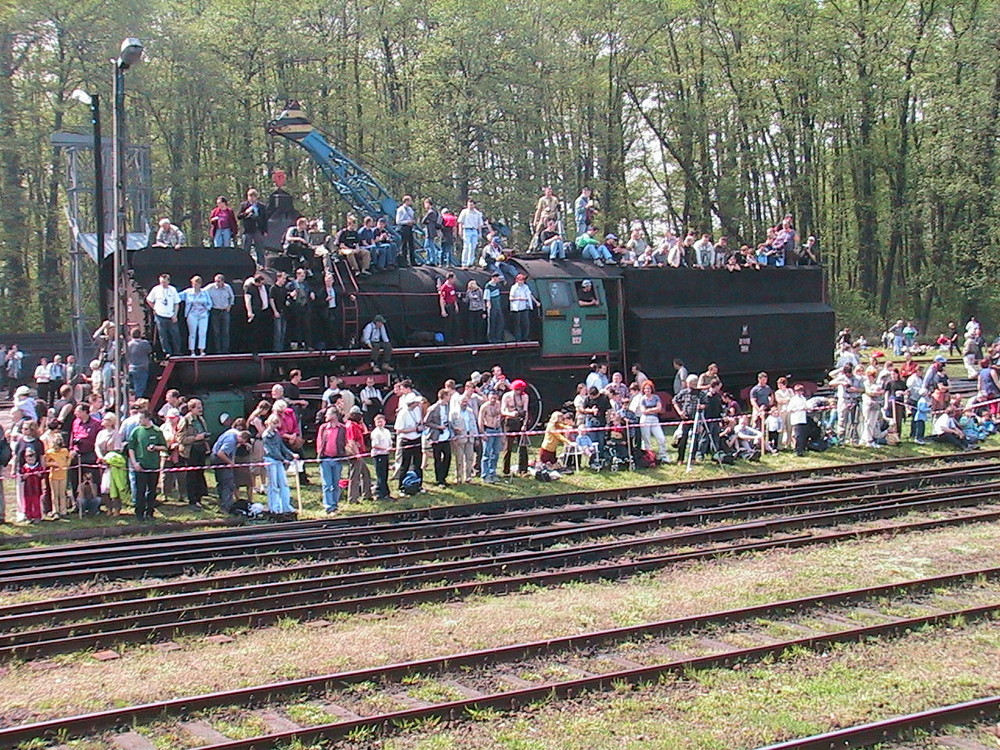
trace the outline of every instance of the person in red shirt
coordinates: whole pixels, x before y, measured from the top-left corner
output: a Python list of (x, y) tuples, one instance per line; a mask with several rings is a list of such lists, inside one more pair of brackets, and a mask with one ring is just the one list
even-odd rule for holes
[(223, 196), (219, 196), (216, 201), (216, 205), (210, 215), (211, 234), (214, 248), (231, 247), (237, 230), (237, 221), (235, 213), (229, 206), (227, 198)]
[(348, 502), (355, 502), (362, 498), (366, 500), (372, 500), (372, 486), (370, 472), (366, 462), (365, 456), (368, 452), (366, 437), (369, 431), (363, 420), (363, 414), (360, 406), (353, 406), (348, 415), (346, 423), (346, 450), (349, 456), (349, 487)]
[(95, 486), (100, 486), (100, 471), (97, 467), (96, 440), (101, 428), (100, 420), (93, 417), (89, 404), (80, 403), (75, 410), (75, 415), (70, 432), (70, 444), (71, 466), (76, 468), (70, 472), (70, 480), (74, 498), (77, 493), (77, 488), (83, 475), (89, 474)]
[(449, 271), (439, 289), (439, 298), (441, 317), (445, 320), (446, 330), (446, 344), (457, 344), (459, 340), (459, 320), (458, 293), (456, 287), (456, 278), (453, 272)]

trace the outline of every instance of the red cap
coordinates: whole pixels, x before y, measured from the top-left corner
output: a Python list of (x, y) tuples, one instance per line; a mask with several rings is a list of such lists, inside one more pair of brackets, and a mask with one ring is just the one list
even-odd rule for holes
[(514, 390), (523, 391), (527, 389), (527, 384), (524, 380), (520, 379), (516, 379), (510, 384)]

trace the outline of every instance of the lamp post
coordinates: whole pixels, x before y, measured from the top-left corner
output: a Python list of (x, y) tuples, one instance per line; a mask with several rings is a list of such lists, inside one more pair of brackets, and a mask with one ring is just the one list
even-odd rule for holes
[(127, 321), (127, 248), (125, 156), (126, 146), (125, 117), (125, 72), (142, 59), (143, 44), (137, 38), (127, 38), (122, 42), (119, 57), (113, 60), (114, 70), (113, 144), (115, 224), (115, 244), (113, 262), (113, 319), (115, 331), (114, 354), (114, 388), (115, 409), (122, 421), (127, 415), (128, 402), (126, 345), (128, 340)]
[(108, 297), (108, 289), (111, 285), (111, 273), (104, 263), (106, 238), (105, 226), (103, 148), (100, 114), (100, 100), (98, 94), (75, 89), (70, 97), (90, 108), (93, 138), (95, 231), (96, 235), (96, 259), (98, 266), (98, 284), (99, 316), (102, 321), (107, 317), (109, 308)]

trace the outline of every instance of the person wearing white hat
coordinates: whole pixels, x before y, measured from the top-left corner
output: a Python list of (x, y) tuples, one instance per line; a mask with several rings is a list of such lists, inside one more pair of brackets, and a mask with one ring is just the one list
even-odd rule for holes
[(31, 390), (27, 385), (21, 385), (14, 391), (13, 402), (13, 408), (20, 410), (26, 420), (38, 421), (36, 401), (31, 395)]

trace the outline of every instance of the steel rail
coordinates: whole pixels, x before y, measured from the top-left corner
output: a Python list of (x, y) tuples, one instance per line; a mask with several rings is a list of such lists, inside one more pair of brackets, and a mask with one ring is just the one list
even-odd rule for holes
[[(322, 564), (324, 576), (264, 582), (255, 577), (249, 578), (251, 585), (224, 587), (216, 585), (217, 579), (204, 579), (208, 586), (191, 594), (189, 582), (184, 582), (185, 590), (168, 593), (177, 588), (177, 583), (159, 584), (111, 592), (111, 596), (96, 594), (33, 601), (0, 608), (0, 632), (59, 620), (64, 623), (75, 618), (92, 618), (95, 605), (99, 605), (102, 617), (178, 607), (210, 600), (216, 606), (225, 601), (234, 601), (243, 607), (251, 597), (284, 595), (333, 587), (338, 580), (360, 583), (404, 577), (411, 569), (400, 569), (389, 564), (416, 560), (413, 554), (391, 553), (381, 557), (367, 557)], [(471, 563), (453, 554), (456, 550), (446, 548), (415, 556), (419, 559), (434, 558), (437, 562), (419, 566), (420, 570), (442, 573), (448, 570), (457, 570), (460, 575)], [(695, 523), (702, 523), (720, 514), (733, 518), (744, 517), (757, 507), (751, 503), (751, 509), (730, 514), (732, 507), (701, 513), (686, 513), (660, 517), (666, 521), (686, 520)], [(588, 525), (580, 529), (580, 535), (561, 528), (552, 532), (556, 543), (569, 539), (604, 535), (608, 527)], [(892, 497), (892, 505), (919, 499), (950, 498), (951, 489)], [(537, 555), (509, 554), (501, 558), (481, 558), (484, 562), (508, 564), (537, 559)], [(851, 506), (853, 511), (884, 505), (884, 500)], [(348, 572), (376, 566), (384, 569), (374, 573), (358, 573), (344, 576)], [(814, 501), (807, 506), (813, 509), (830, 506), (828, 502)], [(491, 549), (492, 540), (477, 545), (484, 554)], [(286, 599), (287, 603), (308, 601), (307, 595)], [(441, 563), (442, 558), (455, 557), (459, 562)], [(802, 506), (783, 504), (781, 509), (786, 511)], [(337, 571), (341, 576), (330, 576)]]
[[(0, 574), (0, 583), (10, 587), (62, 584), (91, 579), (116, 573), (121, 578), (149, 575), (163, 576), (184, 574), (201, 567), (230, 568), (248, 564), (248, 558), (258, 565), (281, 560), (318, 557), (343, 557), (353, 554), (382, 555), (396, 547), (385, 543), (379, 537), (395, 535), (391, 529), (366, 544), (335, 534), (331, 539), (321, 534), (301, 542), (289, 542), (274, 549), (267, 540), (259, 545), (264, 551), (251, 554), (246, 545), (236, 545), (226, 548), (213, 548), (209, 556), (178, 561), (169, 553), (142, 555), (142, 562), (129, 565), (110, 563), (104, 566), (92, 564), (81, 567), (80, 560), (26, 571), (16, 568)], [(656, 519), (663, 515), (655, 512), (669, 507), (699, 507), (703, 496), (686, 498), (641, 499), (612, 506), (599, 506), (600, 513), (596, 514), (586, 507), (540, 512), (550, 514), (549, 518), (608, 518), (614, 510), (616, 515), (627, 516), (644, 512), (643, 519)], [(518, 525), (510, 529), (448, 537), (451, 546), (456, 546), (484, 539), (497, 543), (507, 538), (519, 541), (524, 537), (538, 534), (545, 528), (535, 526), (529, 535)], [(734, 513), (743, 508), (762, 508), (771, 503), (793, 505), (785, 501), (800, 497), (823, 496), (823, 493), (809, 493), (785, 496), (778, 499), (723, 505), (718, 514)], [(444, 539), (423, 537), (396, 543), (407, 549), (439, 549)], [(952, 482), (959, 479), (981, 479), (997, 472), (996, 466), (984, 468), (972, 475), (932, 477), (943, 482)], [(852, 496), (856, 490), (842, 487), (834, 496)], [(495, 525), (519, 524), (521, 519), (494, 520)], [(719, 499), (708, 497), (706, 508), (716, 505)], [(593, 530), (601, 530), (600, 526), (587, 524)], [(711, 512), (699, 511), (705, 518)], [(635, 521), (640, 527), (644, 521)]]
[[(691, 482), (677, 482), (601, 491), (587, 491), (529, 498), (517, 498), (487, 503), (436, 507), (407, 511), (361, 515), (343, 519), (299, 522), (268, 527), (241, 527), (224, 530), (162, 535), (148, 540), (122, 539), (56, 546), (42, 550), (32, 548), (0, 551), (0, 568), (6, 571), (17, 565), (35, 565), (45, 558), (71, 557), (76, 560), (93, 559), (93, 555), (133, 549), (140, 553), (152, 547), (161, 551), (174, 545), (202, 545), (229, 539), (270, 537), (279, 538), (289, 535), (315, 533), (316, 529), (342, 530), (382, 524), (391, 525), (460, 519), (578, 503), (594, 504), (643, 494), (685, 491), (728, 484), (742, 486), (783, 477), (804, 478), (818, 475), (838, 478), (797, 482), (792, 487), (820, 490), (826, 485), (835, 487), (852, 478), (840, 476), (845, 470), (866, 471), (885, 469), (888, 475), (870, 481), (889, 482), (895, 473), (913, 478), (921, 475), (907, 470), (910, 466), (943, 462), (960, 465), (917, 470), (930, 474), (979, 468), (987, 469), (996, 465), (972, 460), (968, 454), (946, 454), (939, 456), (883, 461), (813, 470), (793, 470), (743, 475)], [(775, 494), (783, 489), (779, 487), (760, 487), (756, 492)], [(999, 449), (984, 455), (1000, 455)], [(984, 456), (981, 452), (973, 457), (978, 459)], [(728, 494), (739, 493), (738, 487)]]
[(789, 650), (810, 649), (837, 643), (856, 642), (870, 638), (893, 635), (921, 628), (935, 626), (958, 619), (971, 620), (991, 617), (1000, 612), (1000, 604), (992, 604), (874, 625), (705, 656), (679, 659), (673, 661), (523, 688), (424, 707), (392, 712), (250, 738), (201, 746), (198, 750), (263, 750), (293, 741), (308, 742), (343, 738), (360, 731), (394, 731), (414, 721), (436, 717), (454, 721), (468, 715), (469, 710), (509, 709), (535, 701), (554, 697), (569, 697), (589, 691), (609, 689), (621, 684), (644, 684), (667, 674), (715, 668), (777, 656)]
[(44, 721), (0, 730), (0, 747), (13, 745), (35, 737), (58, 736), (76, 736), (130, 723), (227, 705), (261, 704), (273, 700), (326, 689), (333, 684), (340, 686), (378, 680), (399, 680), (413, 674), (431, 674), (466, 667), (507, 662), (560, 652), (626, 641), (636, 637), (661, 636), (668, 634), (782, 614), (798, 613), (821, 607), (837, 606), (887, 596), (934, 590), (983, 579), (991, 580), (1000, 576), (1000, 566), (887, 584), (831, 592), (769, 603), (616, 628), (394, 664), (180, 698)]
[(839, 750), (872, 746), (909, 736), (918, 731), (931, 731), (945, 726), (978, 723), (995, 718), (1000, 712), (1000, 695), (980, 699), (895, 717), (875, 722), (844, 728), (821, 734), (782, 742), (763, 747), (758, 750)]
[[(420, 572), (387, 582), (380, 587), (390, 593), (369, 593), (379, 587), (370, 583), (352, 583), (333, 586), (325, 592), (327, 600), (290, 605), (291, 596), (258, 597), (256, 605), (279, 604), (277, 608), (247, 612), (244, 606), (236, 613), (190, 619), (199, 614), (224, 611), (227, 605), (193, 608), (131, 616), (10, 634), (3, 637), (0, 659), (28, 658), (89, 648), (103, 648), (119, 643), (142, 642), (185, 633), (217, 632), (230, 627), (262, 627), (286, 618), (308, 619), (334, 612), (353, 612), (389, 606), (396, 607), (432, 601), (450, 600), (473, 594), (499, 594), (517, 590), (526, 585), (553, 585), (570, 581), (612, 579), (659, 569), (674, 562), (782, 547), (792, 547), (885, 534), (893, 531), (902, 532), (999, 519), (1000, 511), (886, 527), (784, 538), (772, 541), (649, 557), (622, 563), (595, 565), (510, 577), (509, 573), (524, 569), (537, 570), (537, 561), (497, 562), (467, 568), (466, 577), (493, 574), (506, 577), (488, 581), (445, 582), (441, 585), (442, 572)], [(607, 558), (609, 549), (624, 554), (627, 544), (634, 548), (663, 546), (654, 539), (647, 542), (619, 542), (600, 545), (598, 550), (559, 552), (557, 557), (567, 565), (572, 561)], [(418, 588), (399, 591), (401, 583)], [(446, 576), (453, 581), (457, 575), (451, 570)], [(555, 559), (543, 560), (551, 567)], [(352, 593), (361, 594), (354, 598), (346, 598)], [(236, 604), (255, 603), (245, 600)]]

